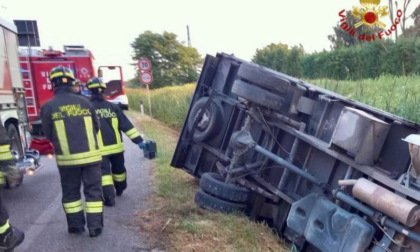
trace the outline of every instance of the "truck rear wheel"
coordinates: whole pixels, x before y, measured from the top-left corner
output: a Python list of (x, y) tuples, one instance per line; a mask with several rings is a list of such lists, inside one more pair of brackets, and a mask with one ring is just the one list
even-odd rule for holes
[(246, 208), (245, 204), (231, 202), (219, 199), (209, 194), (208, 194), (201, 189), (199, 189), (196, 194), (195, 199), (195, 201), (199, 206), (208, 210), (225, 213), (244, 212), (245, 212)]
[(203, 191), (216, 197), (220, 199), (238, 203), (247, 203), (250, 192), (248, 188), (241, 186), (224, 182), (223, 178), (220, 174), (214, 173), (204, 173), (200, 180), (200, 186)]

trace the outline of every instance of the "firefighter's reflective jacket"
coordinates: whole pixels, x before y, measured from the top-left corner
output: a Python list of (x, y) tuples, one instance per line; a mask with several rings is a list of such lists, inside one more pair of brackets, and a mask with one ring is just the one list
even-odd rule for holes
[(62, 92), (56, 91), (54, 98), (43, 106), (41, 110), (41, 116), (43, 128), (45, 135), (53, 144), (55, 152), (56, 161), (58, 166), (78, 166), (99, 163), (103, 160), (98, 147), (96, 136), (99, 129), (99, 122), (93, 106), (88, 100), (78, 95), (68, 92)]
[(117, 105), (103, 100), (93, 100), (92, 102), (95, 108), (97, 114), (99, 118), (101, 127), (98, 136), (98, 142), (100, 147), (101, 153), (104, 156), (116, 154), (124, 152), (122, 141), (122, 135), (121, 131), (130, 138), (132, 142), (138, 144), (143, 141), (143, 140), (139, 133)]
[(6, 177), (4, 172), (6, 168), (9, 165), (13, 165), (15, 161), (10, 151), (10, 144), (7, 130), (5, 128), (1, 120), (0, 121), (0, 186), (4, 185), (6, 182)]
[(0, 164), (3, 165), (12, 161), (13, 159), (13, 157), (10, 151), (10, 144), (8, 135), (7, 131), (3, 125), (2, 121), (0, 119)]

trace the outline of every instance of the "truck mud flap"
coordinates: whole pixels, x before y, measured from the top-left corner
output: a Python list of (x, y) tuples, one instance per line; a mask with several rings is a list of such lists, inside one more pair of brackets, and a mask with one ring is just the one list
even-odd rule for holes
[(373, 227), (364, 220), (358, 215), (352, 214), (341, 208), (322, 195), (313, 193), (293, 203), (287, 221), (287, 230), (285, 234), (287, 238), (298, 243), (302, 243), (303, 238), (309, 243), (323, 252), (348, 252), (365, 251), (371, 242), (375, 231)]

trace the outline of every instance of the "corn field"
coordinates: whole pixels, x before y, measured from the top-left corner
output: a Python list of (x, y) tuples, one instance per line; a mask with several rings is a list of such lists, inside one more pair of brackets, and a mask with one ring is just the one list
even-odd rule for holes
[[(326, 79), (305, 80), (308, 82), (340, 94), (349, 98), (369, 105), (415, 122), (420, 123), (420, 76), (411, 76), (399, 77), (388, 75), (383, 75), (375, 79), (368, 79), (357, 81), (341, 81)], [(151, 95), (152, 111), (153, 117), (165, 123), (171, 127), (178, 130), (182, 129), (183, 124), (190, 105), (196, 84), (186, 84), (181, 86), (168, 87), (152, 90), (150, 91)], [(126, 91), (129, 100), (130, 108), (139, 111), (140, 109), (140, 101), (143, 101), (145, 113), (149, 115), (147, 92), (145, 89), (128, 89), (127, 87)]]
[(366, 104), (371, 106), (391, 113), (409, 120), (420, 123), (420, 76), (414, 76), (398, 77), (387, 75), (383, 75), (375, 79), (368, 79), (357, 81), (340, 81), (324, 79), (308, 80), (308, 82), (340, 94), (349, 98)]
[[(167, 87), (158, 89), (150, 90), (152, 109), (152, 114), (154, 118), (163, 122), (174, 129), (181, 130), (192, 99), (196, 84), (184, 84), (186, 85)], [(146, 89), (125, 88), (128, 97), (130, 109), (140, 111), (140, 101), (144, 102), (143, 103), (145, 114), (149, 115), (149, 106), (147, 93)]]

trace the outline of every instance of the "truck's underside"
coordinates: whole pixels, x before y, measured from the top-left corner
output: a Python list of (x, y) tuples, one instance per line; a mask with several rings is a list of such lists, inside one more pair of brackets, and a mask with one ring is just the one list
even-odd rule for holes
[[(420, 185), (414, 165), (409, 169), (411, 161), (408, 143), (402, 140), (410, 135), (419, 133), (419, 125), (288, 76), (225, 54), (219, 54), (215, 57), (207, 56), (172, 163), (173, 167), (181, 168), (197, 178), (206, 177), (196, 198), (198, 204), (209, 209), (227, 212), (235, 210), (246, 212), (253, 219), (266, 221), (301, 250), (312, 251), (420, 251), (420, 225), (416, 225), (419, 218)], [(208, 182), (229, 192), (227, 197), (208, 186)]]

